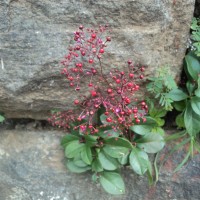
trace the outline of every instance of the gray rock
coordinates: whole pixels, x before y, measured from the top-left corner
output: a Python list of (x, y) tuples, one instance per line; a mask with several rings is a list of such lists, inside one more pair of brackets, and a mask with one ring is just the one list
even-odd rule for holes
[[(44, 132), (40, 131), (22, 131), (9, 130), (0, 132), (0, 200), (72, 200), (94, 200), (98, 198), (100, 200), (161, 200), (200, 200), (199, 190), (200, 192), (200, 155), (195, 156), (193, 160), (188, 162), (178, 173), (174, 174), (173, 171), (177, 165), (183, 158), (184, 153), (182, 150), (168, 159), (161, 171), (157, 185), (149, 188), (146, 177), (141, 177), (134, 174), (130, 169), (122, 170), (122, 174), (126, 185), (126, 194), (121, 196), (112, 196), (104, 192), (100, 186), (95, 184), (91, 180), (91, 173), (79, 174), (74, 174), (68, 171), (64, 165), (64, 153), (60, 146), (60, 138), (64, 133), (56, 131), (48, 131)], [(162, 152), (159, 160), (162, 160), (167, 154), (171, 148), (170, 146)]]
[(45, 119), (48, 115), (48, 111), (54, 108), (73, 108), (72, 99), (74, 99), (74, 92), (70, 90), (66, 90), (67, 86), (62, 78), (59, 74), (59, 62), (66, 52), (66, 48), (71, 40), (72, 34), (81, 23), (86, 26), (95, 26), (109, 22), (113, 30), (113, 41), (108, 50), (111, 54), (109, 63), (116, 64), (130, 58), (135, 61), (149, 66), (146, 74), (154, 74), (157, 68), (169, 65), (173, 77), (179, 79), (183, 59), (186, 49), (186, 43), (189, 33), (191, 20), (193, 13), (195, 0), (179, 0), (173, 1), (153, 0), (103, 0), (99, 1), (95, 0), (61, 0), (57, 1), (49, 0), (0, 0), (0, 7), (0, 111), (5, 112), (7, 118), (26, 118)]
[(30, 196), (25, 189), (15, 186), (4, 183), (0, 183), (0, 200), (31, 200), (31, 197)]

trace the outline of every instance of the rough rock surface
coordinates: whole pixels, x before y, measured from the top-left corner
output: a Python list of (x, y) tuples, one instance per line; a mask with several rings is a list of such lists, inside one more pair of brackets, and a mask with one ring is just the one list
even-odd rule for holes
[[(200, 200), (200, 156), (198, 155), (178, 172), (174, 175), (173, 171), (184, 155), (184, 150), (180, 151), (168, 160), (161, 170), (159, 181), (155, 187), (149, 187), (146, 178), (135, 175), (131, 170), (123, 170), (123, 175), (126, 186), (126, 194), (121, 196), (112, 196), (104, 192), (99, 185), (92, 183), (90, 173), (82, 174), (74, 174), (69, 172), (64, 166), (63, 151), (60, 147), (59, 142), (63, 133), (56, 131), (41, 131), (5, 130), (0, 132), (0, 200), (93, 200), (97, 199), (102, 200), (176, 200)], [(165, 149), (161, 155), (161, 158), (164, 157), (169, 150)]]
[(136, 61), (149, 66), (147, 74), (153, 74), (157, 68), (166, 65), (170, 65), (170, 70), (173, 76), (179, 78), (182, 62), (186, 49), (186, 43), (189, 32), (191, 19), (193, 15), (195, 0), (122, 0), (58, 0), (0, 0), (0, 111), (5, 112), (6, 117), (15, 118), (36, 118), (41, 119), (46, 117), (49, 110), (53, 108), (71, 108), (74, 95), (73, 91), (67, 90), (62, 78), (58, 75), (59, 69), (58, 63), (65, 53), (73, 32), (81, 22), (86, 26), (95, 26), (101, 24), (109, 23), (113, 29), (113, 40), (111, 48), (110, 46), (111, 59), (109, 63), (115, 64), (130, 58)]

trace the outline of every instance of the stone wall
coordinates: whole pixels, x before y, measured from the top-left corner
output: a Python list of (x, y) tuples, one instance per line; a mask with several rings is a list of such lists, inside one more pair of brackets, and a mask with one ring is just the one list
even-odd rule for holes
[(132, 60), (138, 61), (149, 66), (147, 74), (153, 74), (158, 67), (169, 65), (170, 71), (175, 78), (179, 78), (182, 66), (182, 60), (185, 54), (186, 48), (186, 42), (189, 36), (190, 25), (193, 14), (195, 0), (105, 0), (0, 0), (0, 107), (0, 111), (5, 112), (7, 118), (33, 118), (38, 119), (47, 118), (49, 109), (56, 108), (71, 108), (74, 92), (67, 89), (63, 79), (58, 73), (59, 69), (59, 62), (65, 53), (73, 32), (78, 27), (80, 23), (86, 26), (94, 26), (108, 22), (113, 27), (113, 41), (110, 47), (111, 58), (110, 63), (115, 64), (124, 59), (132, 58)]
[[(176, 173), (173, 172), (186, 155), (187, 148), (181, 148), (171, 156), (168, 157), (167, 161), (160, 170), (159, 179), (156, 185), (150, 187), (146, 176), (143, 177), (135, 174), (132, 170), (128, 168), (122, 169), (122, 174), (126, 187), (126, 194), (117, 196), (108, 194), (103, 190), (99, 184), (95, 184), (91, 179), (92, 173), (74, 174), (67, 170), (64, 165), (64, 153), (60, 146), (60, 138), (64, 133), (56, 131), (48, 131), (7, 130), (1, 131), (0, 138), (0, 200), (96, 200), (159, 200), (200, 200), (200, 154), (197, 155), (185, 165)], [(179, 143), (173, 141), (171, 145), (164, 149), (159, 155), (158, 161), (162, 161), (169, 155), (172, 148)]]

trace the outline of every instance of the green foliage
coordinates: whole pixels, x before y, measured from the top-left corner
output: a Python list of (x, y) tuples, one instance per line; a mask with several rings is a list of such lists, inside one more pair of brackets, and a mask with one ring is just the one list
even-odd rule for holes
[(200, 56), (200, 19), (198, 18), (193, 18), (191, 27), (192, 31), (192, 37), (191, 35), (192, 43), (192, 49), (197, 56)]
[(158, 125), (155, 119), (151, 117), (146, 117), (146, 122), (141, 123), (138, 125), (136, 125), (129, 127), (129, 129), (140, 135), (144, 135), (150, 133), (154, 127), (156, 127)]
[(148, 92), (154, 96), (155, 96), (156, 99), (159, 99), (159, 104), (162, 108), (163, 106), (165, 110), (170, 111), (174, 108), (173, 107), (172, 105), (173, 101), (170, 97), (168, 93), (170, 92), (168, 91), (173, 91), (174, 89), (174, 93), (177, 89), (177, 85), (173, 78), (171, 74), (169, 74), (169, 67), (165, 66), (167, 67), (163, 67), (157, 71), (157, 73), (155, 77), (152, 77), (148, 79), (150, 81), (147, 85), (146, 87)]
[(147, 100), (149, 107), (149, 114), (146, 118), (146, 122), (145, 123), (141, 123), (139, 126), (135, 125), (135, 127), (129, 127), (134, 129), (132, 130), (139, 134), (143, 133), (144, 132), (145, 134), (150, 133), (154, 133), (159, 134), (162, 136), (164, 136), (165, 132), (163, 128), (162, 129), (163, 125), (164, 127), (165, 121), (163, 118), (167, 113), (167, 109), (166, 111), (164, 107), (156, 107), (154, 101), (151, 99), (147, 99)]
[(122, 178), (119, 173), (113, 172), (102, 172), (100, 175), (99, 179), (100, 183), (105, 190), (106, 191), (109, 193), (116, 195), (124, 194), (125, 192), (125, 186)]
[(4, 116), (0, 114), (0, 123), (1, 123), (5, 120)]
[(136, 141), (137, 143), (137, 147), (138, 147), (144, 150), (145, 152), (150, 153), (156, 153), (162, 149), (164, 147), (165, 143), (163, 137), (161, 135), (154, 133), (150, 133), (148, 134), (147, 134), (143, 137)]
[(184, 65), (184, 69), (186, 73), (188, 80), (189, 81), (191, 81), (193, 83), (194, 80), (197, 81), (199, 76), (200, 70), (200, 64), (199, 59), (192, 51), (190, 52), (185, 56)]
[(149, 161), (147, 153), (142, 150), (138, 148), (133, 148), (130, 155), (130, 164), (133, 169), (137, 174), (142, 175), (147, 171), (148, 167), (148, 163)]
[(198, 91), (199, 89), (199, 84), (200, 80), (199, 76), (200, 72), (200, 58), (197, 57), (193, 52), (189, 52), (185, 57), (184, 68), (185, 71), (187, 76), (186, 88), (184, 88), (184, 93), (183, 90), (180, 98), (181, 99), (173, 99), (175, 104), (174, 103), (174, 108), (181, 112), (177, 117), (176, 120), (178, 127), (185, 127), (186, 130), (190, 137), (195, 137), (195, 139), (198, 133), (199, 135), (200, 129), (200, 122), (199, 124), (200, 116), (200, 99)]
[[(149, 78), (150, 81), (147, 85), (147, 90), (157, 98), (159, 99), (159, 105), (156, 109), (155, 102), (151, 99), (149, 102), (150, 108), (149, 113), (154, 119), (158, 125), (162, 126), (162, 120), (157, 119), (158, 113), (156, 118), (156, 111), (160, 111), (162, 118), (166, 113), (166, 111), (170, 111), (174, 109), (180, 113), (176, 117), (176, 124), (179, 129), (185, 129), (184, 131), (173, 135), (170, 137), (164, 140), (168, 142), (172, 140), (182, 138), (183, 140), (180, 144), (174, 147), (173, 152), (185, 144), (190, 143), (188, 152), (183, 160), (177, 167), (174, 171), (177, 171), (187, 162), (189, 158), (193, 156), (194, 149), (198, 151), (199, 150), (199, 145), (198, 141), (200, 132), (200, 56), (200, 49), (197, 47), (195, 51), (191, 51), (185, 56), (184, 63), (184, 70), (187, 77), (185, 87), (179, 88), (174, 81), (169, 81), (171, 76), (170, 74), (166, 73), (166, 71), (158, 72), (156, 77)], [(154, 149), (159, 152), (159, 146), (162, 148), (160, 141), (156, 142), (159, 137), (155, 138), (157, 139), (153, 141), (151, 146), (151, 140), (153, 140), (153, 136), (146, 134), (144, 137), (137, 140), (137, 146), (144, 149), (148, 153), (155, 152), (151, 147), (155, 148), (158, 144), (158, 149)], [(193, 42), (199, 40), (200, 27), (199, 20), (193, 18), (192, 30), (193, 30), (192, 34)], [(136, 127), (132, 128), (139, 132), (148, 132), (145, 125), (139, 128), (142, 129), (138, 131)], [(145, 146), (145, 142), (147, 142), (147, 146)], [(140, 141), (143, 143), (140, 146)], [(200, 46), (198, 42), (199, 48)]]
[[(125, 191), (125, 186), (122, 178), (118, 172), (121, 167), (124, 166), (130, 165), (135, 173), (142, 175), (146, 173), (149, 179), (149, 183), (152, 183), (153, 180), (151, 163), (148, 157), (147, 153), (155, 153), (161, 150), (164, 146), (164, 138), (160, 134), (151, 132), (153, 129), (158, 126), (157, 122), (154, 118), (148, 117), (146, 123), (141, 123), (141, 125), (134, 125), (138, 128), (135, 129), (133, 125), (128, 132), (132, 133), (136, 135), (132, 139), (124, 137), (126, 136), (121, 133), (120, 135), (118, 131), (114, 131), (111, 127), (107, 126), (102, 126), (99, 130), (95, 135), (90, 135), (79, 133), (77, 136), (77, 129), (71, 131), (71, 133), (64, 136), (61, 141), (61, 144), (65, 151), (65, 156), (67, 159), (66, 166), (71, 172), (78, 173), (82, 173), (90, 170), (94, 173), (92, 177), (93, 181), (99, 181), (103, 188), (108, 192), (112, 194), (123, 194)], [(152, 113), (155, 118), (161, 117), (166, 113), (162, 112), (154, 111)], [(140, 134), (142, 130), (144, 133)], [(108, 133), (110, 134), (108, 137)]]

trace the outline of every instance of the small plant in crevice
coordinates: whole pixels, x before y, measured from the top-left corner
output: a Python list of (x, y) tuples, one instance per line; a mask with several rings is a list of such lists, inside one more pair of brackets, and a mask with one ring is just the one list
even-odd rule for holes
[(96, 29), (90, 28), (85, 28), (81, 25), (78, 30), (74, 34), (74, 44), (69, 47), (69, 52), (60, 63), (64, 66), (60, 73), (66, 77), (67, 83), (71, 90), (75, 90), (77, 95), (73, 102), (77, 109), (57, 112), (53, 113), (49, 120), (52, 125), (64, 128), (69, 132), (62, 139), (61, 144), (64, 148), (67, 168), (71, 171), (77, 173), (81, 173), (89, 170), (93, 172), (92, 180), (99, 181), (102, 186), (108, 193), (115, 194), (123, 194), (125, 191), (125, 186), (122, 178), (120, 174), (120, 169), (125, 166), (130, 166), (136, 174), (143, 175), (146, 173), (149, 178), (151, 184), (153, 180), (152, 171), (152, 166), (147, 153), (156, 153), (164, 147), (165, 143), (163, 138), (164, 132), (162, 128), (163, 122), (161, 118), (165, 115), (165, 111), (160, 111), (152, 108), (152, 105), (148, 105), (146, 101), (137, 97), (141, 89), (140, 85), (143, 81), (145, 77), (144, 73), (146, 66), (135, 64), (130, 60), (120, 65), (120, 69), (113, 67), (111, 63), (105, 63), (104, 57), (110, 58), (108, 54), (106, 56), (107, 46), (112, 41), (108, 26), (100, 26)]
[[(166, 110), (171, 110), (175, 109), (178, 113), (175, 120), (178, 129), (181, 129), (181, 131), (165, 138), (165, 142), (177, 139), (182, 138), (181, 143), (174, 147), (171, 151), (171, 154), (180, 147), (184, 145), (189, 144), (189, 148), (187, 153), (185, 157), (181, 163), (176, 167), (175, 171), (179, 170), (188, 160), (191, 156), (192, 158), (195, 150), (200, 153), (199, 135), (200, 133), (200, 58), (192, 50), (185, 56), (184, 63), (184, 71), (186, 75), (186, 80), (179, 86), (173, 81), (169, 84), (165, 85), (165, 79), (163, 82), (163, 77), (161, 76), (150, 79), (151, 81), (147, 86), (148, 91), (155, 95), (156, 93), (156, 98), (160, 98), (159, 101), (160, 107), (162, 107)], [(172, 82), (173, 87), (169, 86)], [(171, 75), (166, 75), (165, 78), (166, 78)]]

